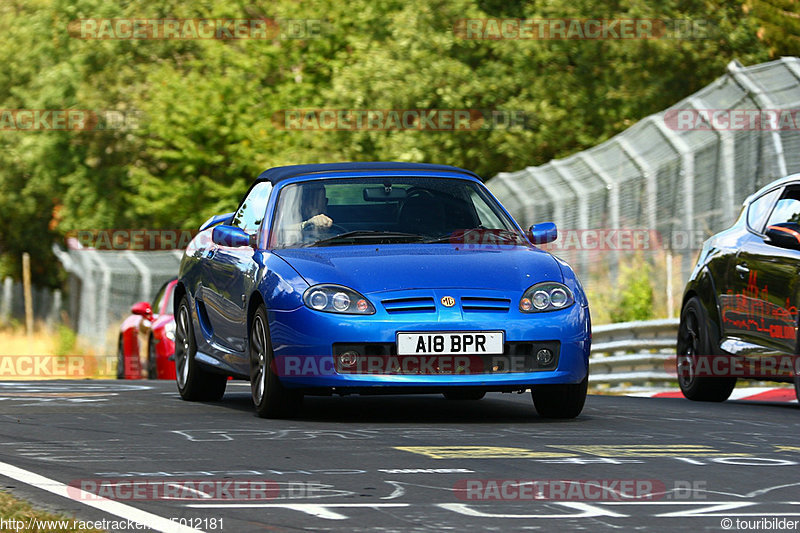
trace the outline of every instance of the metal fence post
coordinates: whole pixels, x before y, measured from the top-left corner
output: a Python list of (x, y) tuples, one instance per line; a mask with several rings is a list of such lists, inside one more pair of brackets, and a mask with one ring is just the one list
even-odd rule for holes
[(538, 173), (536, 167), (527, 167), (525, 171), (539, 186), (546, 196), (550, 197), (553, 207), (554, 221), (557, 225), (562, 224), (564, 219), (563, 214), (563, 204), (557, 196), (553, 194), (552, 190), (546, 184)]
[(618, 137), (617, 141), (620, 148), (631, 160), (641, 173), (645, 180), (646, 186), (646, 199), (647, 223), (650, 229), (655, 230), (657, 225), (656, 216), (656, 197), (657, 191), (656, 174), (651, 167), (647, 160), (640, 155), (629, 141), (623, 137)]
[(525, 229), (535, 222), (535, 211), (530, 196), (525, 193), (510, 173), (499, 173), (495, 179), (499, 179), (506, 187), (511, 192), (516, 195), (518, 201), (523, 208), (523, 220), (518, 221), (522, 226)]
[[(687, 234), (693, 237), (694, 223), (694, 180), (695, 176), (694, 163), (694, 152), (684, 139), (673, 130), (667, 127), (663, 119), (663, 115), (651, 116), (645, 119), (655, 125), (673, 149), (680, 154), (681, 162), (681, 173), (684, 198), (684, 216)], [(682, 277), (691, 270), (692, 254), (683, 252), (682, 257), (682, 266), (681, 273)]]
[[(754, 82), (750, 78), (744, 70), (743, 66), (738, 61), (734, 60), (728, 64), (727, 68), (730, 74), (737, 83), (752, 96), (761, 109), (775, 109), (774, 104), (769, 96)], [(778, 129), (773, 129), (770, 133), (775, 151), (775, 156), (777, 161), (779, 176), (769, 176), (772, 178), (782, 177), (788, 175), (783, 147), (783, 143)]]
[(6, 277), (3, 281), (2, 301), (0, 299), (0, 318), (5, 322), (9, 322), (11, 313), (12, 298), (13, 290), (13, 279), (10, 277)]
[[(719, 157), (719, 163), (721, 171), (716, 177), (716, 181), (722, 185), (724, 191), (723, 200), (723, 214), (726, 222), (732, 222), (736, 212), (735, 200), (734, 165), (735, 156), (733, 132), (729, 130), (715, 129), (713, 124), (708, 122), (703, 119), (708, 124), (710, 129), (717, 135), (720, 148)], [(698, 111), (708, 109), (700, 97), (693, 96), (686, 99), (691, 107)]]
[[(619, 189), (617, 182), (599, 165), (588, 151), (577, 153), (577, 157), (581, 159), (589, 168), (593, 172), (605, 183), (609, 196), (609, 216), (611, 229), (620, 229), (620, 212)], [(612, 253), (613, 255), (612, 260), (609, 264), (609, 273), (611, 280), (616, 280), (620, 259), (620, 251), (615, 249)]]
[[(588, 205), (586, 198), (588, 194), (584, 185), (574, 178), (570, 170), (565, 167), (563, 161), (553, 160), (550, 163), (555, 171), (562, 177), (567, 185), (573, 192), (578, 201), (578, 218), (581, 231), (586, 231), (589, 226), (589, 220)], [(588, 274), (588, 251), (581, 246), (578, 257), (580, 274)]]
[[(126, 250), (124, 253), (126, 258), (131, 262), (141, 277), (142, 281), (142, 285), (140, 293), (140, 300), (149, 302), (153, 294), (152, 291), (152, 277), (150, 269), (137, 257), (136, 253), (131, 250)], [(151, 305), (156, 305), (156, 302), (151, 302)]]
[[(95, 346), (106, 351), (106, 337), (109, 326), (108, 310), (109, 306), (111, 279), (111, 271), (104, 261), (101, 255), (95, 250), (86, 250), (85, 253), (89, 253), (92, 259), (102, 273), (102, 278), (99, 293), (96, 288), (93, 290), (95, 297), (93, 307), (95, 313), (94, 322), (96, 329), (91, 335), (93, 337)], [(94, 288), (97, 283), (88, 283)]]

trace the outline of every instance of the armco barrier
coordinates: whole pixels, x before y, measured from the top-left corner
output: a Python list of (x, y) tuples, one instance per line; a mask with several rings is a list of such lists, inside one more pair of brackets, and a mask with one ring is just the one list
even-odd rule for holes
[(602, 384), (615, 385), (626, 383), (638, 386), (657, 383), (676, 381), (676, 375), (668, 372), (669, 361), (675, 357), (679, 319), (664, 319), (659, 320), (627, 322), (592, 327), (592, 349), (590, 359), (590, 385)]

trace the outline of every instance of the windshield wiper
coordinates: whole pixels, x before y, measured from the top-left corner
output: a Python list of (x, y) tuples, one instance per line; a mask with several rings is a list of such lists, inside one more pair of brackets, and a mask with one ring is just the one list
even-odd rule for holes
[(351, 242), (377, 240), (382, 243), (385, 240), (407, 240), (418, 241), (424, 238), (422, 235), (411, 233), (388, 231), (364, 230), (355, 230), (319, 240), (308, 246), (319, 246), (350, 243)]
[[(523, 244), (527, 242), (518, 233), (508, 230), (491, 230), (481, 227), (476, 227), (451, 234), (443, 235), (423, 241), (425, 244), (444, 243), (449, 242), (455, 244), (472, 244), (476, 245), (481, 244), (502, 244), (506, 245), (515, 244)], [(470, 238), (466, 236), (474, 232), (487, 232), (486, 238), (481, 236), (474, 241)]]

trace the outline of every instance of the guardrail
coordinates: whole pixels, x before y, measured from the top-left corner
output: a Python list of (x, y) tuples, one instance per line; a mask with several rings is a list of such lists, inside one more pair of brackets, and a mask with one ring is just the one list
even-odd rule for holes
[(619, 323), (592, 327), (592, 347), (590, 359), (590, 385), (616, 385), (629, 384), (637, 386), (676, 381), (676, 374), (669, 372), (676, 353), (676, 343), (679, 319), (656, 320)]

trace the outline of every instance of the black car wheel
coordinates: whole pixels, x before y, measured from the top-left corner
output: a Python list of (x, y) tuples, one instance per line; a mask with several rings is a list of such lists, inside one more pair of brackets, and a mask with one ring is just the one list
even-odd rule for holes
[(682, 310), (677, 343), (676, 367), (680, 389), (686, 398), (695, 401), (723, 402), (729, 397), (736, 383), (736, 378), (708, 376), (697, 376), (696, 371), (698, 363), (698, 357), (707, 357), (711, 355), (712, 344), (710, 339), (704, 310), (700, 301), (697, 297), (692, 297)]
[(118, 341), (117, 365), (117, 369), (116, 373), (117, 375), (117, 379), (125, 379), (125, 361), (123, 345), (123, 340), (121, 336)]
[(156, 359), (157, 357), (155, 347), (155, 340), (151, 335), (148, 340), (148, 354), (147, 365), (148, 379), (157, 379), (157, 364)]
[(176, 320), (175, 355), (176, 369), (176, 380), (178, 391), (184, 400), (195, 401), (199, 400), (214, 401), (223, 397), (227, 383), (227, 376), (211, 372), (203, 368), (195, 361), (196, 347), (188, 299), (185, 295), (181, 301)]
[(265, 309), (262, 304), (257, 310), (252, 320), (250, 334), (250, 376), (252, 397), (258, 416), (262, 418), (275, 418), (291, 415), (302, 400), (302, 394), (287, 389), (280, 383), (275, 366)]
[(581, 412), (584, 406), (588, 388), (588, 375), (578, 384), (558, 384), (534, 385), (531, 392), (534, 405), (539, 415), (546, 418), (555, 418), (564, 419), (577, 417)]
[(794, 379), (795, 391), (796, 397), (798, 401), (799, 406), (800, 404), (800, 374), (797, 374)]

